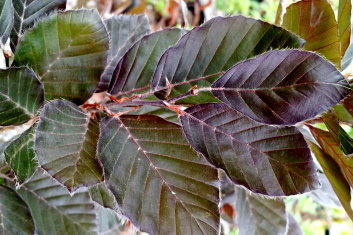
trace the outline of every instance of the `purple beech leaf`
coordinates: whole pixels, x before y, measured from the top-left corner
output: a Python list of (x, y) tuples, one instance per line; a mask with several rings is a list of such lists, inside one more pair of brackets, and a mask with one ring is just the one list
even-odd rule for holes
[(46, 16), (50, 13), (56, 10), (64, 10), (66, 6), (66, 0), (12, 0), (14, 8), (14, 24), (11, 33), (11, 46), (13, 51), (22, 38), (24, 31), (32, 27), (36, 21), (42, 17)]
[(341, 47), (341, 56), (344, 56), (345, 53), (350, 44), (351, 38), (351, 27), (352, 29), (351, 22), (351, 18), (352, 4), (351, 0), (339, 0), (338, 13), (338, 20), (337, 18), (339, 35)]
[[(208, 21), (199, 27), (196, 27), (183, 36), (176, 45), (168, 49), (163, 55), (159, 62), (153, 78), (152, 87), (157, 97), (163, 99), (168, 98), (167, 79), (171, 84), (173, 88), (170, 98), (176, 96), (187, 91), (194, 85), (198, 85), (198, 87), (209, 87), (214, 80), (222, 73), (238, 62), (252, 57), (271, 49), (280, 48), (294, 48), (301, 47), (304, 41), (296, 35), (282, 28), (262, 21), (235, 15), (234, 17), (216, 17)], [(203, 97), (189, 97), (188, 102), (206, 102), (217, 100), (210, 94), (202, 94)]]
[(304, 234), (299, 223), (298, 223), (294, 217), (291, 213), (287, 212), (287, 226), (285, 235), (304, 235)]
[(277, 198), (276, 199), (272, 198), (265, 197), (261, 195), (254, 194), (245, 189), (241, 187), (236, 187), (235, 192), (235, 208), (237, 215), (236, 219), (239, 230), (239, 235), (276, 235), (285, 234), (286, 230), (287, 222), (287, 217), (286, 213), (285, 206), (283, 199)]
[(351, 90), (348, 83), (337, 69), (330, 63), (321, 57), (311, 52), (295, 50), (274, 50), (251, 59), (237, 64), (230, 69), (212, 85), (212, 91), (215, 96), (228, 105), (247, 116), (257, 121), (268, 124), (287, 125), (291, 125), (311, 118), (325, 111), (348, 95)]
[(110, 47), (108, 57), (108, 63), (104, 70), (103, 74), (101, 75), (101, 79), (98, 85), (98, 91), (105, 91), (107, 90), (114, 71), (117, 65), (120, 60), (128, 50), (132, 47), (134, 43), (141, 39), (142, 37), (150, 32), (150, 25), (148, 19), (146, 15), (117, 15), (109, 18), (105, 20), (105, 24), (107, 27), (108, 32), (110, 36)]
[(106, 64), (106, 60), (108, 55), (109, 39), (105, 26), (100, 16), (96, 10), (91, 10), (84, 9), (80, 10), (73, 10), (62, 12), (56, 12), (40, 20), (29, 30), (25, 32), (21, 41), (17, 47), (15, 57), (15, 65), (27, 65), (33, 69), (37, 74), (44, 87), (45, 95), (45, 99), (51, 99), (65, 98), (77, 104), (81, 104), (87, 100), (93, 93)]
[(283, 20), (282, 26), (292, 32), (297, 34), (306, 41), (303, 49), (317, 52), (324, 56), (338, 67), (340, 67), (341, 55), (340, 42), (338, 26), (335, 15), (330, 3), (326, 0), (303, 0), (292, 4), (287, 8)]
[(26, 203), (29, 208), (34, 221), (36, 232), (35, 234), (58, 234), (93, 235), (97, 234), (96, 214), (94, 202), (91, 199), (86, 189), (82, 189), (72, 194), (64, 187), (41, 168), (37, 168), (37, 171), (23, 184), (17, 189), (17, 192)]
[(18, 194), (12, 189), (4, 185), (0, 185), (0, 234), (4, 235), (21, 234), (34, 234), (35, 230), (33, 221), (28, 207)]
[(294, 127), (269, 126), (256, 122), (236, 111), (224, 104), (202, 104), (186, 109), (181, 117), (182, 124), (186, 137), (193, 148), (204, 155), (213, 165), (224, 170), (233, 182), (237, 184), (242, 185), (254, 192), (272, 196), (279, 196), (292, 195), (307, 192), (316, 189), (319, 185), (315, 166), (311, 157), (310, 151), (301, 133)]
[(35, 143), (35, 151), (40, 165), (44, 169), (53, 177), (63, 184), (71, 191), (83, 186), (90, 186), (103, 181), (103, 171), (97, 155), (96, 150), (99, 134), (99, 125), (97, 121), (90, 118), (90, 114), (83, 112), (77, 105), (65, 100), (55, 100), (46, 104), (41, 112), (40, 119), (36, 132)]
[(186, 141), (180, 126), (166, 121), (161, 118), (150, 115), (132, 116), (107, 117), (100, 123), (101, 131), (98, 147), (99, 156), (104, 168), (106, 183), (114, 195), (122, 213), (126, 216), (142, 231), (152, 234), (202, 234), (206, 235), (219, 234), (219, 212), (218, 208), (219, 198), (219, 183), (217, 170), (208, 164), (203, 157), (197, 154)]
[(178, 41), (185, 31), (180, 29), (175, 28), (173, 29), (165, 29), (145, 36), (134, 44), (131, 49), (127, 52), (115, 66), (111, 76), (111, 81), (109, 85), (108, 92), (113, 95), (119, 95), (119, 93), (130, 92), (134, 89), (136, 93), (150, 90), (150, 85), (154, 71), (155, 71), (157, 64), (164, 51), (173, 45)]

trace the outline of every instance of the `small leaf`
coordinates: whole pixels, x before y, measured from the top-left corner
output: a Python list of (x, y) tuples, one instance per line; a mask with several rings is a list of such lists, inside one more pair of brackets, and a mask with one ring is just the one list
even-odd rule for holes
[(112, 209), (113, 210), (117, 210), (118, 206), (114, 196), (110, 190), (109, 190), (104, 182), (97, 184), (90, 187), (89, 190), (90, 195), (93, 201), (94, 201), (103, 207)]
[(287, 125), (291, 125), (312, 118), (318, 114), (325, 111), (348, 95), (351, 90), (348, 83), (337, 69), (333, 65), (314, 53), (296, 50), (274, 50), (254, 58), (240, 63), (234, 66), (212, 85), (212, 91), (215, 96), (228, 105), (247, 116), (257, 121), (268, 124)]
[(319, 148), (315, 143), (309, 142), (311, 148), (322, 168), (324, 172), (331, 184), (343, 207), (350, 218), (353, 222), (353, 211), (350, 205), (351, 197), (350, 190), (350, 186), (345, 177), (342, 173), (340, 167), (335, 160)]
[(353, 153), (353, 140), (346, 132), (341, 126), (339, 129), (339, 136), (340, 144), (341, 148), (346, 155), (351, 154)]
[(104, 91), (108, 89), (109, 83), (113, 75), (114, 70), (120, 60), (128, 50), (132, 47), (134, 43), (141, 39), (142, 37), (150, 32), (150, 27), (148, 19), (146, 15), (119, 15), (108, 18), (105, 22), (108, 31), (110, 35), (110, 46), (108, 58), (108, 64), (105, 69), (101, 77), (101, 80), (98, 86), (98, 90)]
[(251, 193), (241, 187), (237, 187), (235, 195), (236, 198), (235, 207), (237, 214), (237, 224), (239, 227), (239, 235), (265, 235), (284, 234), (286, 231), (287, 222), (287, 218), (285, 209), (285, 205), (282, 199), (276, 199), (268, 198)]
[(206, 157), (213, 165), (224, 170), (234, 183), (242, 185), (254, 192), (272, 196), (281, 196), (297, 194), (307, 192), (316, 189), (319, 185), (314, 165), (311, 156), (310, 151), (302, 135), (295, 127), (289, 127), (269, 126), (258, 123), (223, 104), (202, 104), (186, 109), (181, 117), (181, 120), (185, 134), (191, 146)]
[(122, 58), (116, 66), (110, 82), (108, 92), (111, 94), (115, 95), (133, 90), (140, 92), (144, 90), (149, 90), (152, 77), (158, 62), (165, 50), (176, 43), (184, 33), (184, 31), (180, 29), (175, 28), (173, 29), (167, 29), (145, 36), (135, 44), (133, 46)]
[(24, 201), (18, 196), (16, 192), (6, 186), (0, 185), (0, 234), (4, 234), (8, 235), (15, 234), (34, 234), (34, 225), (28, 207)]
[(17, 125), (22, 124), (34, 117), (39, 109), (44, 103), (44, 94), (42, 85), (33, 71), (27, 68), (23, 67), (21, 68), (12, 68), (5, 70), (0, 70), (0, 125), (2, 126)]
[(306, 0), (304, 1), (299, 1), (287, 7), (286, 13), (283, 20), (283, 26), (292, 32), (297, 34), (307, 41), (304, 46), (304, 50), (316, 51), (324, 56), (339, 68), (341, 59), (340, 42), (338, 30), (338, 27), (335, 16), (330, 4), (325, 0)]
[(33, 68), (35, 72), (39, 75), (40, 79), (44, 86), (45, 94), (46, 99), (66, 98), (76, 103), (82, 103), (91, 96), (98, 82), (106, 63), (109, 38), (105, 27), (97, 11), (95, 10), (79, 10), (75, 11), (57, 12), (45, 18), (33, 26), (33, 29), (26, 31), (21, 42), (18, 46), (14, 62), (18, 65), (27, 65)]
[(353, 187), (353, 158), (349, 156), (346, 156), (340, 147), (340, 143), (333, 137), (331, 133), (314, 127), (313, 126), (309, 126), (309, 128), (312, 134), (316, 140), (319, 144), (323, 151), (333, 158), (337, 163), (340, 167), (342, 172), (349, 184)]
[[(274, 48), (288, 48), (299, 47), (303, 44), (303, 40), (282, 28), (257, 20), (240, 16), (232, 17), (217, 17), (210, 20), (205, 23), (200, 27), (196, 27), (183, 36), (176, 45), (168, 49), (163, 55), (159, 62), (153, 78), (152, 86), (155, 91), (156, 96), (162, 99), (166, 99), (168, 95), (167, 80), (172, 84), (173, 90), (170, 96), (176, 96), (189, 90), (192, 86), (197, 85), (200, 87), (209, 87), (212, 82), (222, 73), (238, 62), (252, 57)], [(211, 94), (207, 95), (203, 94), (204, 98), (191, 98), (195, 103), (200, 102), (215, 101)]]
[(96, 149), (99, 133), (98, 121), (92, 119), (78, 107), (69, 101), (61, 100), (56, 100), (50, 102), (44, 106), (40, 119), (36, 133), (35, 145), (35, 149), (40, 165), (52, 176), (67, 187), (70, 191), (75, 189), (80, 186), (89, 186), (103, 181), (103, 174), (101, 165), (96, 154)]
[(97, 230), (95, 209), (94, 204), (90, 198), (88, 192), (82, 190), (72, 195), (63, 187), (46, 173), (42, 169), (38, 168), (34, 175), (17, 190), (18, 194), (22, 197), (29, 207), (35, 224), (36, 234), (80, 234), (84, 235), (91, 234), (96, 234)]
[(1, 47), (6, 44), (7, 41), (10, 36), (11, 30), (13, 26), (14, 20), (14, 10), (13, 5), (11, 0), (3, 0), (1, 1), (0, 2), (0, 45)]
[(66, 6), (66, 0), (12, 0), (14, 8), (14, 24), (11, 33), (11, 46), (13, 50), (14, 50), (21, 39), (24, 31), (32, 27), (37, 20), (41, 17), (45, 16), (55, 10), (59, 9), (63, 10)]
[(217, 170), (206, 163), (204, 159), (194, 152), (183, 136), (181, 127), (155, 116), (145, 115), (137, 116), (108, 117), (102, 120), (98, 152), (104, 168), (106, 183), (115, 196), (122, 212), (126, 216), (142, 231), (152, 234), (204, 234), (210, 235), (219, 233), (219, 213), (218, 209), (219, 197)]
[(351, 33), (351, 17), (352, 5), (351, 0), (339, 0), (338, 15), (338, 20), (337, 18), (339, 35), (341, 46), (341, 55), (342, 57), (345, 53), (350, 43)]
[(32, 127), (22, 134), (19, 138), (14, 141), (7, 147), (5, 151), (6, 161), (10, 164), (12, 169), (15, 173), (19, 183), (22, 183), (28, 179), (35, 171), (38, 165), (36, 157), (33, 149), (34, 145), (34, 133), (36, 126), (32, 126)]

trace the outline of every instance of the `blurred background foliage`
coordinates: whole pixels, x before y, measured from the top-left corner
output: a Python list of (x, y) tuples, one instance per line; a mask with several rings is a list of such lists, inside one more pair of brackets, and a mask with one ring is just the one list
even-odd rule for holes
[[(68, 6), (73, 9), (85, 7), (86, 8), (97, 8), (103, 17), (120, 14), (139, 14), (144, 13), (148, 15), (150, 20), (152, 30), (156, 31), (166, 27), (172, 27), (176, 26), (190, 28), (201, 24), (208, 19), (217, 16), (242, 15), (259, 19), (272, 23), (276, 23), (277, 8), (282, 5), (282, 9), (299, 0), (68, 0)], [(325, 203), (319, 192), (317, 195), (307, 194), (299, 196), (293, 196), (285, 199), (287, 209), (294, 217), (301, 227), (303, 234), (312, 235), (336, 234), (339, 235), (353, 235), (353, 225), (343, 209), (340, 206), (337, 198), (331, 198), (335, 203)], [(222, 230), (224, 234), (230, 234), (235, 235), (239, 233), (235, 222), (236, 211), (234, 209), (234, 201), (227, 196), (227, 201), (222, 203)], [(346, 125), (340, 125), (350, 138), (353, 138), (353, 127)], [(339, 0), (328, 0), (337, 15), (338, 4)], [(131, 234), (131, 223), (125, 224), (126, 234)], [(325, 124), (316, 124), (316, 127), (327, 130)], [(291, 233), (290, 235), (296, 235), (301, 233)]]

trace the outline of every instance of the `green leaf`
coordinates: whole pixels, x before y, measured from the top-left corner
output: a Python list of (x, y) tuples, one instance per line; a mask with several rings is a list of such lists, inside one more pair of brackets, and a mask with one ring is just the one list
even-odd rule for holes
[[(123, 229), (124, 225), (124, 221), (123, 219), (119, 217), (117, 213), (109, 209), (96, 204), (97, 218), (98, 230), (100, 235), (120, 235), (124, 234)], [(134, 234), (136, 233), (132, 233), (132, 235)]]
[(283, 21), (283, 27), (284, 27), (292, 32), (297, 34), (307, 41), (304, 46), (304, 49), (320, 53), (333, 63), (339, 68), (341, 59), (340, 42), (338, 30), (338, 27), (334, 13), (330, 4), (325, 0), (307, 0), (303, 1), (299, 1), (290, 5), (287, 9)]
[(204, 159), (193, 151), (183, 136), (181, 127), (152, 115), (109, 117), (102, 120), (98, 152), (104, 168), (106, 183), (115, 196), (122, 213), (126, 216), (142, 231), (152, 234), (205, 234), (210, 235), (219, 233), (219, 213), (218, 209), (219, 197), (217, 170), (206, 163)]
[(340, 143), (341, 148), (346, 155), (351, 154), (353, 153), (353, 140), (346, 132), (341, 126), (339, 129), (339, 135), (338, 135)]
[(237, 224), (239, 227), (239, 235), (263, 235), (284, 234), (286, 231), (287, 221), (287, 217), (284, 203), (282, 199), (277, 199), (267, 198), (259, 195), (253, 194), (246, 190), (240, 187), (237, 187), (235, 193), (236, 200), (235, 203), (235, 208), (237, 215)]
[(350, 205), (351, 197), (350, 190), (350, 186), (341, 171), (342, 168), (337, 164), (335, 160), (318, 147), (315, 143), (309, 142), (311, 148), (317, 159), (322, 167), (325, 174), (329, 180), (331, 184), (343, 207), (350, 218), (353, 222), (353, 211)]
[(105, 24), (110, 35), (110, 47), (108, 59), (108, 64), (105, 69), (101, 77), (101, 80), (98, 86), (99, 90), (103, 91), (107, 90), (114, 71), (117, 65), (120, 60), (129, 49), (139, 40), (146, 34), (150, 33), (150, 27), (148, 19), (146, 15), (120, 15), (118, 16), (114, 16), (105, 20)]
[(40, 120), (36, 133), (35, 146), (35, 151), (40, 165), (52, 176), (67, 187), (70, 191), (74, 190), (80, 186), (89, 186), (103, 181), (103, 174), (101, 165), (96, 154), (96, 150), (99, 134), (99, 129), (98, 122), (90, 118), (89, 114), (85, 113), (78, 107), (74, 104), (65, 100), (54, 100), (45, 105), (41, 113)]
[(40, 168), (34, 173), (34, 175), (17, 190), (18, 193), (28, 205), (34, 221), (36, 230), (36, 234), (72, 234), (79, 235), (96, 234), (97, 227), (96, 220), (95, 207), (87, 192), (83, 190), (72, 195), (56, 181)]
[(12, 235), (27, 234), (34, 234), (34, 227), (33, 223), (28, 207), (22, 199), (18, 196), (16, 192), (6, 186), (0, 185), (0, 234)]
[(33, 29), (26, 31), (21, 42), (18, 46), (15, 58), (16, 65), (27, 65), (33, 68), (38, 75), (44, 86), (46, 100), (47, 99), (65, 98), (76, 103), (83, 103), (93, 92), (106, 63), (109, 38), (105, 27), (97, 11), (95, 10), (79, 10), (75, 11), (57, 12), (43, 19), (34, 25)]
[(44, 94), (42, 85), (33, 71), (25, 67), (20, 68), (10, 68), (6, 70), (0, 70), (0, 126), (18, 125), (24, 123), (36, 115), (39, 109), (44, 103)]
[(108, 91), (111, 94), (116, 95), (128, 93), (131, 93), (132, 91), (139, 92), (150, 90), (150, 85), (152, 78), (154, 72), (162, 54), (171, 46), (177, 42), (183, 34), (184, 30), (175, 28), (173, 29), (167, 29), (145, 36), (140, 40), (125, 54), (117, 65), (111, 78)]
[[(205, 23), (200, 27), (196, 27), (183, 36), (176, 45), (168, 49), (163, 55), (159, 62), (153, 78), (152, 87), (159, 98), (163, 99), (176, 96), (189, 90), (192, 86), (197, 85), (200, 87), (209, 87), (212, 82), (222, 73), (238, 62), (252, 57), (275, 48), (288, 48), (299, 47), (303, 44), (303, 40), (282, 28), (257, 20), (240, 16), (232, 17), (217, 17), (210, 20)], [(217, 100), (210, 94), (202, 94), (203, 97), (194, 97), (187, 102), (207, 102)], [(174, 89), (170, 92), (167, 81), (169, 81)]]
[(6, 161), (10, 164), (16, 175), (18, 182), (22, 183), (28, 179), (35, 171), (38, 165), (36, 157), (33, 149), (34, 145), (34, 133), (36, 126), (34, 125), (20, 136), (19, 138), (14, 141), (7, 147), (5, 151)]
[(343, 151), (341, 150), (340, 145), (330, 133), (330, 132), (325, 131), (311, 126), (309, 126), (309, 128), (312, 134), (324, 152), (326, 153), (334, 159), (340, 167), (342, 172), (349, 184), (353, 187), (353, 158), (345, 155)]
[(114, 196), (110, 190), (107, 187), (104, 181), (101, 183), (97, 184), (90, 187), (89, 190), (90, 195), (93, 201), (106, 208), (109, 208), (113, 210), (118, 210), (118, 206)]
[(11, 30), (13, 26), (14, 20), (14, 18), (13, 13), (14, 15), (14, 10), (13, 5), (11, 0), (1, 0), (0, 3), (0, 45), (3, 46), (7, 41), (10, 36)]
[(319, 185), (316, 172), (316, 169), (311, 157), (310, 151), (301, 133), (294, 127), (269, 126), (258, 123), (225, 105), (226, 104), (202, 104), (186, 109), (181, 117), (182, 124), (186, 137), (193, 148), (204, 155), (208, 161), (217, 167), (223, 169), (234, 183), (245, 186), (253, 192), (273, 196), (279, 196), (292, 195), (307, 192), (316, 189)]
[(287, 125), (291, 125), (312, 118), (325, 111), (348, 95), (351, 90), (348, 83), (337, 69), (330, 63), (321, 57), (311, 52), (296, 50), (273, 50), (252, 59), (239, 63), (226, 72), (223, 76), (212, 85), (212, 93), (222, 101), (243, 114), (259, 122), (268, 124)]
[(351, 15), (352, 7), (351, 0), (339, 0), (338, 17), (337, 21), (338, 23), (338, 28), (341, 46), (341, 56), (345, 56), (344, 55), (350, 43), (351, 33)]
[(45, 16), (55, 10), (61, 9), (61, 10), (65, 9), (66, 5), (66, 0), (12, 0), (14, 8), (14, 24), (11, 33), (11, 46), (13, 50), (14, 50), (21, 39), (24, 31), (32, 27), (37, 20), (41, 17)]

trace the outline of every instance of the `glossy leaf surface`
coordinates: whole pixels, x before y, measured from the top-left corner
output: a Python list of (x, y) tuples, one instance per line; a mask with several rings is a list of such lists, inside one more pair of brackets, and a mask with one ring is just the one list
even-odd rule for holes
[(320, 113), (325, 111), (348, 95), (350, 91), (348, 83), (337, 69), (330, 63), (314, 53), (296, 50), (274, 50), (254, 58), (240, 63), (234, 66), (212, 85), (212, 92), (219, 99), (233, 108), (255, 120), (264, 123), (282, 125), (291, 125), (313, 117)]
[(32, 70), (22, 67), (24, 68), (12, 68), (5, 70), (0, 70), (0, 126), (17, 125), (24, 123), (37, 114), (38, 109), (44, 104), (44, 97), (43, 86), (39, 81), (36, 75)]
[(10, 35), (13, 24), (14, 19), (13, 15), (14, 11), (13, 5), (11, 0), (3, 0), (1, 1), (0, 2), (0, 20), (1, 24), (0, 25), (0, 44), (3, 45), (6, 43)]
[(38, 19), (47, 15), (55, 10), (61, 10), (65, 9), (66, 5), (66, 0), (12, 0), (14, 8), (14, 24), (11, 33), (11, 45), (13, 49), (17, 46), (25, 30), (31, 28)]
[(38, 165), (36, 157), (34, 151), (34, 133), (36, 126), (32, 126), (32, 127), (22, 134), (19, 138), (14, 141), (6, 148), (5, 153), (6, 160), (11, 166), (12, 170), (14, 170), (18, 183), (22, 183), (30, 177), (35, 171)]
[(283, 27), (284, 27), (292, 32), (297, 34), (307, 41), (306, 42), (303, 49), (317, 52), (324, 56), (339, 68), (341, 59), (340, 42), (337, 23), (334, 12), (330, 4), (327, 0), (306, 0), (294, 3), (287, 8), (283, 21)]
[(41, 113), (40, 120), (36, 133), (35, 145), (35, 149), (39, 163), (49, 174), (65, 185), (70, 191), (75, 189), (80, 186), (89, 186), (97, 183), (103, 181), (103, 174), (101, 165), (96, 154), (96, 149), (99, 133), (98, 121), (92, 119), (78, 107), (69, 101), (61, 100), (55, 100), (45, 105)]
[(91, 234), (96, 234), (97, 226), (95, 221), (96, 217), (94, 204), (90, 198), (88, 193), (82, 190), (76, 193), (71, 196), (67, 189), (63, 187), (46, 173), (42, 169), (38, 168), (38, 169), (31, 178), (18, 189), (18, 193), (28, 205), (34, 221), (36, 230), (36, 234), (80, 234), (84, 235)]
[(353, 222), (353, 211), (350, 205), (351, 197), (350, 190), (350, 186), (345, 177), (342, 173), (340, 167), (333, 158), (322, 150), (314, 143), (310, 142), (310, 146), (318, 161), (323, 169), (324, 172), (331, 184), (333, 189), (335, 192), (343, 207), (350, 218)]
[(176, 29), (167, 29), (153, 33), (144, 37), (135, 44), (133, 46), (122, 58), (116, 66), (112, 76), (108, 91), (111, 94), (115, 95), (133, 90), (137, 92), (150, 89), (150, 85), (154, 71), (160, 58), (165, 51), (167, 49), (177, 42), (183, 34), (183, 30), (174, 28)]
[[(279, 27), (260, 21), (240, 16), (233, 17), (217, 17), (208, 21), (201, 26), (193, 29), (183, 36), (177, 44), (166, 51), (159, 62), (153, 78), (152, 86), (159, 98), (165, 99), (169, 94), (167, 88), (167, 79), (171, 83), (174, 88), (170, 96), (174, 96), (187, 91), (194, 85), (201, 87), (208, 87), (218, 77), (220, 73), (225, 71), (236, 63), (262, 53), (270, 49), (279, 48), (287, 48), (300, 47), (304, 41), (297, 36)], [(215, 99), (209, 96), (210, 101)]]
[(237, 224), (239, 227), (239, 235), (263, 235), (284, 234), (286, 230), (287, 221), (287, 217), (284, 203), (282, 199), (273, 199), (250, 193), (249, 191), (240, 187), (237, 187), (235, 193), (236, 200), (235, 203), (235, 207), (237, 214)]
[(82, 103), (88, 98), (94, 90), (106, 63), (109, 38), (104, 25), (98, 13), (94, 10), (78, 10), (76, 11), (57, 12), (47, 17), (35, 24), (32, 30), (26, 31), (21, 42), (17, 48), (15, 62), (18, 65), (27, 65), (34, 69), (44, 86), (46, 100), (47, 99), (65, 98), (76, 103)]
[(297, 194), (307, 192), (317, 188), (319, 184), (317, 179), (316, 170), (311, 157), (309, 149), (301, 133), (294, 127), (282, 127), (265, 125), (258, 123), (223, 104), (202, 104), (186, 109), (181, 118), (184, 131), (188, 140), (192, 147), (205, 156), (213, 165), (224, 170), (234, 183), (242, 185), (254, 192), (272, 196), (280, 196)]
[(118, 118), (107, 117), (101, 123), (101, 134), (99, 142), (99, 155), (104, 168), (106, 183), (115, 196), (123, 214), (129, 218), (140, 230), (153, 234), (219, 234), (219, 221), (218, 200), (219, 196), (217, 170), (206, 163), (203, 158), (193, 151), (183, 136), (181, 127), (153, 115), (144, 115), (142, 116), (125, 116)]
[(142, 38), (142, 37), (150, 32), (150, 27), (149, 22), (147, 16), (143, 15), (117, 15), (119, 16), (114, 16), (105, 20), (108, 32), (110, 36), (110, 46), (108, 58), (108, 64), (103, 73), (101, 77), (101, 80), (98, 86), (99, 90), (103, 91), (107, 90), (114, 71), (117, 65), (120, 60), (124, 55), (134, 44), (136, 42)]
[(32, 218), (27, 205), (25, 203), (19, 196), (16, 192), (6, 186), (0, 185), (0, 234), (12, 235), (23, 234), (34, 234), (34, 226)]

